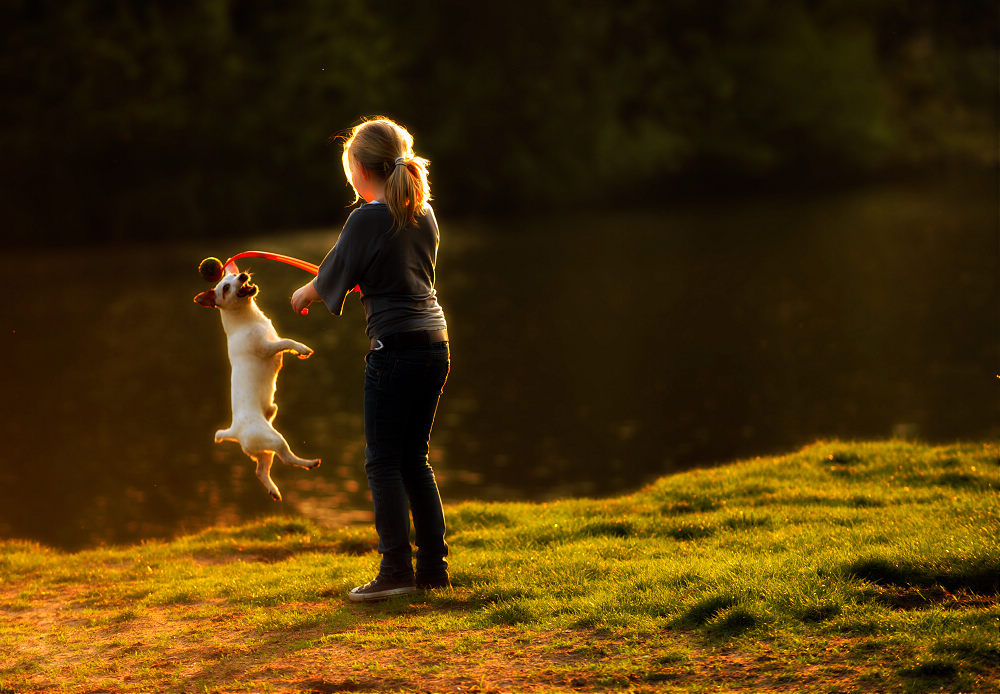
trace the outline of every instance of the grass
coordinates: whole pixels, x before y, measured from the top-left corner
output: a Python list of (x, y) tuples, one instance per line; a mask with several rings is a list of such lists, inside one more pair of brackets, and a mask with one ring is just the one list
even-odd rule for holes
[(21, 540), (0, 543), (0, 694), (40, 691), (182, 692), (555, 691), (681, 692), (756, 691), (874, 692), (879, 691), (1000, 691), (1000, 449), (991, 443), (933, 447), (907, 442), (849, 443), (817, 442), (796, 453), (668, 476), (629, 496), (546, 503), (462, 503), (448, 508), (454, 591), (410, 596), (371, 606), (346, 601), (346, 590), (371, 578), (377, 566), (376, 539), (370, 527), (323, 529), (299, 518), (281, 517), (233, 528), (215, 528), (176, 540), (66, 554)]

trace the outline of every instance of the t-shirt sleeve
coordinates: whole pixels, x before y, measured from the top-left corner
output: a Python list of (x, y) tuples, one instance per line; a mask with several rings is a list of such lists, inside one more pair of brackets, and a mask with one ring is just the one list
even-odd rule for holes
[(361, 226), (359, 216), (354, 212), (348, 219), (337, 242), (320, 264), (314, 285), (320, 297), (330, 312), (335, 315), (341, 315), (347, 294), (358, 284), (365, 265), (365, 235)]

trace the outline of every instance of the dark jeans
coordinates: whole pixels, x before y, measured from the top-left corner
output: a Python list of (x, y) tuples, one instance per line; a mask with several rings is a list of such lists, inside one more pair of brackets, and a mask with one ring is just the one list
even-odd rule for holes
[(412, 512), (416, 551), (416, 580), (431, 581), (447, 576), (445, 524), (441, 500), (433, 471), (428, 462), (429, 441), (438, 402), (450, 370), (450, 355), (448, 342), (431, 345), (371, 351), (367, 354), (364, 393), (364, 411), (366, 471), (372, 495), (376, 528), (379, 538), (379, 551), (382, 555), (380, 576), (396, 580), (410, 580), (414, 575), (410, 537), (410, 512)]

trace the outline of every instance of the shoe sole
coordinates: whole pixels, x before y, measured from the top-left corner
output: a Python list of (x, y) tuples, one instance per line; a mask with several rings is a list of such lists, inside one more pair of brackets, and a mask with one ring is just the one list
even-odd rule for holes
[(361, 593), (349, 592), (348, 596), (350, 600), (356, 602), (377, 601), (384, 600), (390, 597), (416, 592), (416, 587), (403, 587), (385, 590), (369, 593)]

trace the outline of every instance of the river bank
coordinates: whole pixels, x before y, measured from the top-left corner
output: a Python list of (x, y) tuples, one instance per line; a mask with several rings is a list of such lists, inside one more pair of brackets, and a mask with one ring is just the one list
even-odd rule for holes
[(857, 443), (827, 441), (791, 453), (667, 476), (635, 493), (609, 499), (578, 499), (539, 503), (462, 503), (448, 508), (454, 589), (369, 605), (354, 605), (345, 598), (349, 587), (370, 579), (377, 567), (376, 538), (369, 527), (328, 529), (292, 516), (209, 530), (167, 542), (149, 542), (66, 553), (23, 541), (0, 542), (0, 692), (278, 691), (656, 691), (1000, 691), (1000, 553), (998, 549), (1000, 450), (992, 443), (933, 447), (900, 441)]

